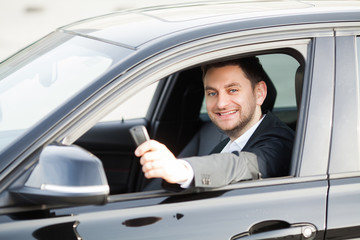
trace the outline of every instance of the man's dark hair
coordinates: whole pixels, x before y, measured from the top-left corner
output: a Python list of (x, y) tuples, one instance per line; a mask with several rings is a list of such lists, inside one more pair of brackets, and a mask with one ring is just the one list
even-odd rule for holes
[(261, 64), (258, 58), (256, 57), (244, 57), (246, 58), (241, 58), (229, 60), (207, 64), (202, 66), (203, 75), (203, 79), (204, 78), (208, 70), (212, 68), (218, 68), (228, 66), (236, 66), (240, 67), (247, 77), (251, 82), (253, 89), (257, 83), (261, 81), (265, 81), (266, 84), (268, 77)]

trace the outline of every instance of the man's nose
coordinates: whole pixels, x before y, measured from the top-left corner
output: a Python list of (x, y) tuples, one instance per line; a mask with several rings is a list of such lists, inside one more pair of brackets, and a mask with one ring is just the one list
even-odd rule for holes
[(227, 95), (228, 94), (220, 93), (218, 94), (217, 103), (217, 107), (220, 109), (224, 108), (228, 105), (229, 101), (229, 99)]

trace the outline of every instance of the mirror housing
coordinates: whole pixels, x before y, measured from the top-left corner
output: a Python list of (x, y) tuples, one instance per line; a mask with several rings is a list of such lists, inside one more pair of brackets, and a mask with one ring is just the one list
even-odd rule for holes
[(45, 147), (40, 154), (39, 161), (31, 173), (25, 184), (19, 188), (11, 189), (12, 193), (31, 203), (40, 204), (101, 204), (105, 203), (109, 193), (109, 188), (104, 170), (101, 161), (95, 156), (89, 152), (75, 145), (67, 146), (60, 145), (60, 146), (51, 145)]

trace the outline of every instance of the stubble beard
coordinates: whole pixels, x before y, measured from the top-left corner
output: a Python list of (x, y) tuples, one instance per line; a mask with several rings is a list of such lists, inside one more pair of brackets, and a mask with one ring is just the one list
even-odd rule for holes
[(255, 109), (251, 109), (251, 110), (249, 114), (244, 114), (242, 111), (242, 109), (239, 109), (240, 115), (240, 117), (236, 123), (232, 128), (226, 128), (222, 127), (220, 123), (218, 121), (214, 121), (215, 119), (215, 117), (210, 117), (214, 124), (221, 130), (231, 139), (236, 139), (242, 135), (249, 127), (248, 126), (250, 122), (252, 122), (253, 119), (255, 115)]

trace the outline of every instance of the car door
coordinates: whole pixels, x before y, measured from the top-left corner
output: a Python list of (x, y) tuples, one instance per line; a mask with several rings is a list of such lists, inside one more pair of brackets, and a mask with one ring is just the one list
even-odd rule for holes
[[(237, 38), (232, 34), (193, 42), (163, 54), (161, 61), (154, 61), (147, 66), (149, 73), (145, 72), (137, 79), (129, 79), (129, 81), (146, 81), (150, 82), (161, 79), (177, 70), (200, 64), (205, 60), (269, 52), (284, 51), (290, 54), (297, 52), (305, 59), (305, 77), (303, 82), (301, 103), (291, 171), (288, 177), (243, 182), (217, 189), (191, 189), (176, 193), (160, 190), (126, 194), (110, 195), (104, 205), (71, 207), (61, 206), (43, 206), (43, 210), (33, 207), (11, 210), (0, 218), (1, 226), (0, 239), (160, 239), (304, 239), (323, 239), (325, 234), (327, 193), (328, 189), (327, 166), (329, 153), (332, 113), (334, 69), (334, 40), (332, 31), (325, 29), (319, 34), (315, 31), (309, 32), (305, 27), (298, 31), (291, 31), (284, 40), (285, 33), (277, 37), (279, 29), (271, 33), (271, 29), (265, 33), (261, 30), (257, 36), (253, 31), (248, 38)], [(143, 85), (134, 85), (133, 91), (139, 90)], [(263, 43), (258, 43), (259, 39), (268, 39)], [(324, 106), (321, 101), (330, 103)], [(314, 144), (321, 142), (321, 146)], [(177, 50), (180, 54), (174, 54)]]
[[(293, 171), (290, 177), (238, 183), (227, 187), (200, 192), (185, 191), (178, 193), (145, 192), (136, 197), (137, 201), (132, 203), (132, 207), (127, 207), (128, 200), (121, 195), (111, 197), (109, 204), (97, 213), (96, 217), (90, 214), (75, 211), (72, 213), (79, 216), (75, 218), (80, 223), (76, 231), (85, 239), (96, 239), (104, 236), (104, 232), (107, 239), (115, 239), (119, 237), (127, 239), (263, 239), (303, 239), (323, 239), (325, 232), (328, 183), (326, 174), (329, 151), (332, 111), (332, 105), (322, 106), (320, 99), (332, 103), (333, 93), (334, 40), (331, 31), (328, 36), (309, 39), (303, 42), (308, 50), (301, 108), (297, 130), (297, 135), (294, 159)], [(253, 46), (257, 49), (262, 47), (264, 51), (275, 48), (265, 44)], [(313, 142), (323, 142), (322, 146), (318, 146)], [(65, 214), (64, 210), (59, 210), (57, 214)], [(114, 206), (121, 206), (120, 200), (124, 204), (123, 208)], [(106, 208), (111, 208), (112, 212), (107, 212)], [(291, 41), (286, 43), (290, 47)], [(248, 50), (247, 55), (252, 52)]]
[(360, 174), (359, 133), (359, 83), (360, 79), (358, 74), (360, 70), (359, 60), (360, 54), (360, 42), (359, 31), (337, 28), (336, 47), (336, 79), (333, 135), (331, 149), (331, 159), (329, 169), (329, 180), (330, 184), (329, 195), (328, 214), (326, 239), (358, 239), (360, 236), (360, 205)]

